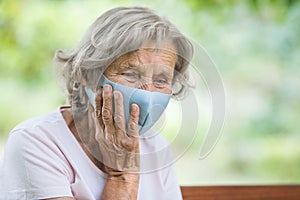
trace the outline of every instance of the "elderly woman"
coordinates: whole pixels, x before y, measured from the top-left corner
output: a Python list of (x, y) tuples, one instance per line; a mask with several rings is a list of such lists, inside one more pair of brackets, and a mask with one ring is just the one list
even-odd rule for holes
[(163, 162), (170, 154), (160, 150), (169, 144), (151, 128), (163, 112), (168, 104), (170, 97), (178, 98), (183, 96), (188, 87), (187, 67), (192, 56), (193, 48), (190, 41), (170, 22), (146, 8), (136, 7), (123, 7), (109, 10), (102, 15), (93, 23), (80, 43), (70, 51), (60, 50), (56, 52), (55, 59), (58, 64), (57, 71), (60, 78), (63, 82), (67, 93), (70, 106), (62, 106), (55, 111), (46, 115), (23, 122), (12, 130), (6, 145), (0, 173), (0, 199), (115, 199), (140, 199), (144, 200), (165, 199), (181, 199), (181, 192), (175, 176), (173, 166), (168, 162)]

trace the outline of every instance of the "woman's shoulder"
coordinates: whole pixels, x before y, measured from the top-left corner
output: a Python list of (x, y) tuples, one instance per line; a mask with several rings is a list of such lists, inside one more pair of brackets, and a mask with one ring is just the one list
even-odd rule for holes
[(31, 131), (41, 127), (45, 127), (53, 125), (54, 127), (54, 124), (62, 120), (62, 117), (61, 117), (58, 109), (43, 115), (35, 117), (33, 117), (22, 122), (17, 125), (11, 130), (10, 135), (15, 133), (18, 132), (33, 132)]
[(29, 144), (34, 145), (37, 143), (42, 143), (46, 144), (53, 143), (57, 143), (54, 141), (57, 141), (56, 136), (57, 133), (62, 133), (65, 128), (64, 120), (58, 108), (56, 110), (40, 116), (31, 118), (22, 122), (14, 127), (9, 134), (7, 142), (9, 144), (10, 142), (15, 143), (15, 142), (20, 143), (20, 145), (28, 146)]
[(31, 118), (18, 124), (9, 134), (5, 147), (4, 152), (8, 155), (10, 154), (17, 155), (20, 157), (24, 157), (28, 156), (37, 155), (41, 157), (49, 155), (49, 151), (55, 152), (59, 152), (60, 143), (57, 137), (58, 133), (65, 135), (64, 133), (65, 127), (64, 120), (60, 113), (59, 109), (58, 109), (38, 117)]

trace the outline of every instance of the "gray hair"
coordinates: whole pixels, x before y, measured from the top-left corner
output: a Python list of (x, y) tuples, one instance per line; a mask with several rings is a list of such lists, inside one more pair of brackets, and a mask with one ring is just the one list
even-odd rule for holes
[(108, 66), (116, 59), (126, 53), (137, 50), (142, 47), (145, 42), (154, 41), (158, 49), (161, 42), (168, 41), (174, 44), (176, 48), (177, 59), (175, 67), (175, 71), (173, 81), (173, 86), (177, 85), (176, 91), (173, 91), (173, 97), (179, 98), (183, 98), (190, 86), (187, 68), (193, 55), (193, 44), (168, 20), (159, 16), (152, 10), (142, 7), (119, 7), (107, 11), (98, 18), (90, 27), (79, 44), (73, 50), (57, 50), (54, 59), (56, 63), (56, 69), (57, 75), (67, 93), (69, 102), (72, 104), (72, 100), (77, 99), (76, 102), (81, 104), (86, 104), (87, 98), (84, 92), (84, 87), (89, 87), (93, 89), (97, 87), (100, 77)]

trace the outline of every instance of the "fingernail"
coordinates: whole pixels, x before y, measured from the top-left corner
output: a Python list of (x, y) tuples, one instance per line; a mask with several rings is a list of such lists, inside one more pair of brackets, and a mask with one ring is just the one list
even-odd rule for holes
[(132, 104), (131, 109), (132, 107), (132, 111), (135, 111), (133, 112), (137, 111), (137, 105), (136, 104)]
[(109, 92), (110, 90), (110, 86), (108, 85), (104, 85), (104, 90), (105, 92)]
[(119, 96), (118, 92), (114, 91), (113, 94), (114, 94), (114, 98), (117, 100), (119, 97)]
[(96, 92), (97, 92), (97, 94), (101, 95), (102, 93), (102, 89), (100, 88), (98, 88)]

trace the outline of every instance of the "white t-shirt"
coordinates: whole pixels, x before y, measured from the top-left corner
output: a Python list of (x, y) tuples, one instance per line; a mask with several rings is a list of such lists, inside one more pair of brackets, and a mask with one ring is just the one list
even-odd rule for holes
[[(59, 109), (41, 117), (31, 119), (22, 123), (12, 130), (9, 136), (0, 165), (0, 200), (7, 200), (40, 199), (69, 196), (79, 200), (97, 200), (101, 198), (101, 195), (106, 182), (106, 174), (97, 168), (85, 153), (78, 142), (70, 131)], [(140, 140), (141, 164), (142, 172), (149, 171), (146, 173), (141, 173), (138, 192), (138, 199), (145, 200), (168, 199), (173, 200), (182, 199), (180, 189), (175, 175), (173, 166), (171, 165), (170, 152), (167, 141), (158, 134)]]

